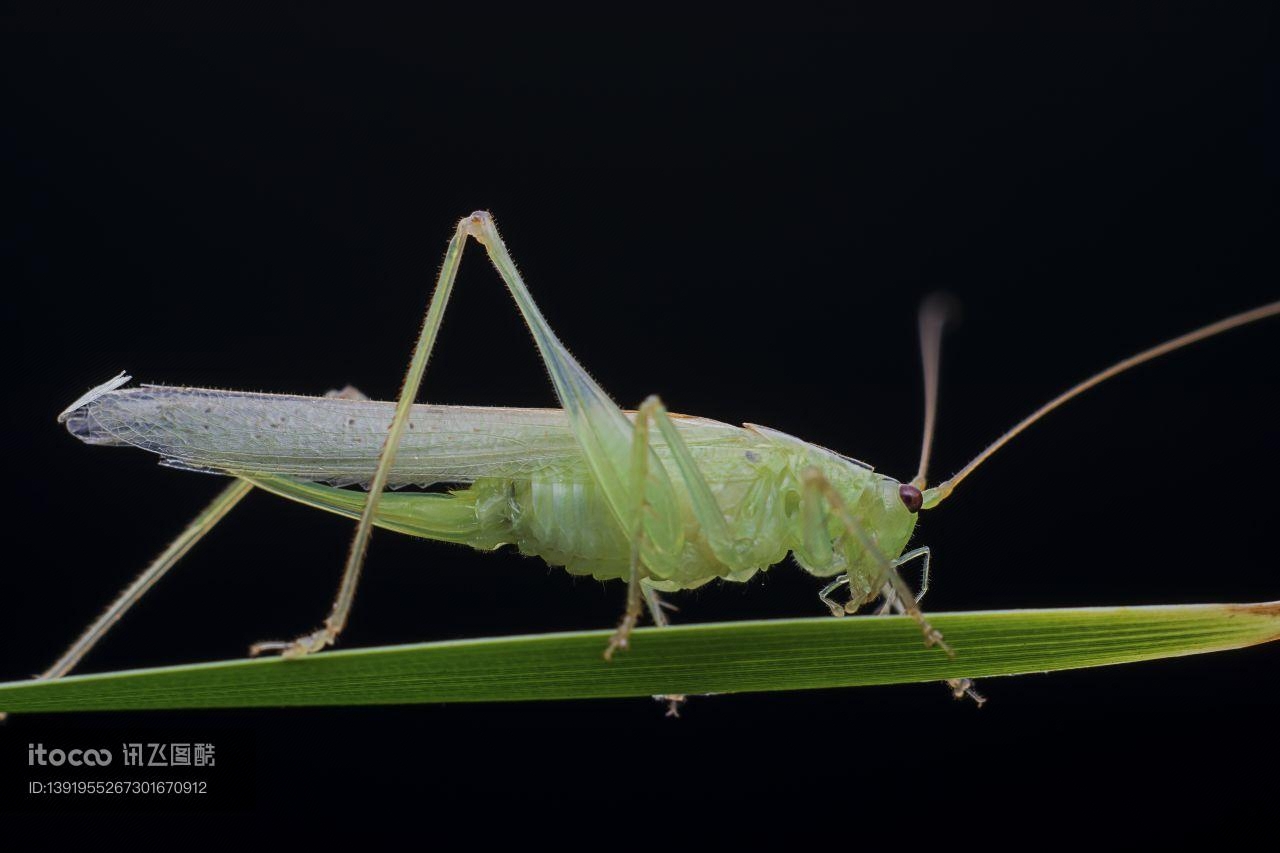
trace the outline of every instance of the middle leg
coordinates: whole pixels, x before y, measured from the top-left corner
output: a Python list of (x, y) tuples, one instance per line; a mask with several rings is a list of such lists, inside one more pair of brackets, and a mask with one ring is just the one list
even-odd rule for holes
[(604, 654), (605, 661), (611, 660), (615, 651), (628, 648), (631, 634), (637, 623), (642, 610), (642, 602), (645, 597), (643, 586), (643, 568), (644, 514), (647, 508), (644, 485), (648, 478), (649, 463), (651, 454), (649, 446), (649, 419), (643, 415), (637, 417), (633, 429), (630, 462), (630, 497), (631, 503), (628, 536), (630, 548), (626, 607), (622, 619), (607, 645)]
[[(656, 627), (668, 627), (669, 621), (664, 609), (678, 609), (663, 600), (657, 591), (647, 582), (642, 581), (643, 592), (652, 619)], [(665, 716), (675, 718), (680, 717), (680, 709), (687, 701), (687, 696), (682, 694), (660, 694), (653, 697), (656, 701), (667, 703), (667, 710)]]

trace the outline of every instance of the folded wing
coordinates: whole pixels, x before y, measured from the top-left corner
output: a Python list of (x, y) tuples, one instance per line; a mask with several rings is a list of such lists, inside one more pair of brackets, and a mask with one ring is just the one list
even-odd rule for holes
[[(162, 456), (162, 464), (191, 470), (272, 474), (335, 485), (365, 484), (371, 477), (396, 404), (385, 402), (156, 386), (107, 391), (64, 416), (69, 431), (86, 443), (133, 446)], [(415, 404), (389, 479), (391, 487), (471, 482), (482, 477), (521, 478), (542, 475), (573, 481), (587, 479), (587, 467), (562, 410)], [(740, 444), (750, 433), (713, 420), (684, 417), (677, 424), (692, 447), (712, 447)]]

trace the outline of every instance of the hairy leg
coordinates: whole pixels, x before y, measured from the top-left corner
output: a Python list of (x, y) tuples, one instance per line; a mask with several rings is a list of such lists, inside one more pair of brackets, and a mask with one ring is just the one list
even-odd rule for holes
[[(39, 681), (60, 678), (72, 670), (83, 658), (110, 630), (165, 574), (221, 521), (253, 488), (250, 483), (236, 479), (222, 490), (219, 494), (152, 563), (147, 566), (135, 579), (54, 663), (36, 677)], [(6, 715), (0, 711), (0, 721)]]
[[(914, 596), (915, 601), (918, 605), (929, 590), (930, 574), (931, 550), (927, 545), (904, 553), (893, 561), (894, 568), (898, 568), (915, 559), (921, 559), (923, 564), (921, 572), (921, 586)], [(876, 615), (881, 615), (888, 612), (891, 608), (894, 595), (891, 588), (886, 588), (883, 602)]]
[(636, 418), (632, 437), (630, 481), (632, 486), (629, 533), (630, 557), (626, 605), (622, 619), (608, 643), (604, 653), (605, 660), (611, 660), (615, 651), (628, 648), (631, 634), (642, 611), (642, 601), (644, 597), (643, 582), (642, 544), (644, 539), (643, 516), (646, 510), (644, 483), (647, 479), (650, 458), (649, 441), (649, 419), (642, 414)]
[(277, 650), (285, 657), (297, 657), (320, 650), (334, 643), (347, 623), (363, 566), (379, 503), (413, 404), (418, 394), (428, 361), (434, 346), (452, 290), (468, 231), (468, 219), (458, 223), (450, 241), (397, 404), (396, 409), (380, 452), (348, 554), (339, 588), (329, 614), (321, 628), (290, 641), (265, 641), (254, 644), (249, 651), (253, 655)]
[[(669, 623), (665, 609), (677, 609), (663, 600), (657, 591), (650, 584), (642, 581), (643, 593), (652, 619), (656, 627), (667, 627)], [(667, 703), (667, 710), (665, 716), (675, 718), (680, 717), (680, 709), (687, 701), (687, 697), (682, 694), (660, 694), (653, 697), (656, 701)]]
[[(886, 578), (881, 593), (885, 602), (877, 614), (882, 614), (891, 609), (916, 621), (920, 626), (928, 645), (939, 645), (950, 657), (955, 657), (954, 651), (942, 641), (942, 635), (927, 622), (917, 604), (928, 590), (930, 551), (926, 546), (906, 553), (891, 561), (885, 558)], [(812, 470), (806, 474), (804, 501), (811, 502), (806, 508), (812, 523), (825, 529), (825, 522), (815, 503), (820, 499), (825, 499), (851, 534), (856, 536), (869, 551), (875, 544), (861, 530), (838, 494), (818, 471)], [(819, 597), (835, 616), (840, 617), (856, 609), (856, 603), (842, 605), (831, 599), (831, 594), (841, 586), (848, 583), (848, 576), (842, 575), (835, 578), (820, 591)], [(925, 561), (921, 590), (914, 595), (896, 570), (902, 565), (919, 557)], [(944, 680), (956, 699), (968, 697), (980, 707), (987, 699), (974, 689), (974, 682), (967, 677)]]
[(643, 484), (632, 481), (633, 424), (569, 353), (549, 327), (525, 285), (489, 214), (478, 210), (459, 221), (447, 251), (390, 427), (370, 483), (337, 596), (322, 628), (289, 642), (274, 641), (257, 644), (252, 651), (279, 651), (288, 658), (315, 652), (333, 643), (347, 622), (381, 496), (448, 304), (464, 245), (469, 237), (482, 244), (521, 312), (551, 377), (555, 390), (595, 481), (601, 489), (617, 522), (631, 537), (637, 491), (641, 492), (644, 512), (640, 514), (643, 536), (637, 542), (642, 550), (634, 573), (639, 576), (641, 565), (669, 565), (678, 558), (683, 545), (683, 526), (673, 488), (660, 462), (646, 444), (640, 448), (650, 456)]
[(823, 525), (825, 515), (819, 510), (823, 502), (840, 521), (850, 536), (855, 537), (868, 553), (879, 558), (883, 583), (889, 587), (895, 599), (902, 603), (902, 613), (913, 619), (920, 627), (925, 639), (926, 646), (937, 646), (953, 658), (955, 653), (944, 641), (941, 633), (931, 626), (915, 602), (915, 597), (910, 588), (902, 578), (892, 560), (882, 554), (876, 544), (850, 512), (844, 500), (819, 470), (812, 468), (804, 473), (802, 502), (807, 504), (805, 515), (811, 525)]

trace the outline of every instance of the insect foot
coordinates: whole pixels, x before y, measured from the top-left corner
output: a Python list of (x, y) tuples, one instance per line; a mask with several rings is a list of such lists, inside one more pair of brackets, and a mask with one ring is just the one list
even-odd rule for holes
[(687, 702), (687, 696), (680, 694), (671, 694), (669, 695), (657, 695), (653, 696), (654, 700), (660, 702), (664, 702), (668, 705), (664, 716), (670, 718), (680, 718), (680, 707)]
[(960, 678), (958, 679), (947, 679), (946, 683), (952, 692), (953, 697), (957, 700), (962, 700), (968, 697), (980, 708), (987, 702), (986, 697), (974, 689), (974, 683), (972, 679), (966, 678)]
[(282, 658), (295, 659), (321, 650), (335, 642), (337, 634), (331, 629), (326, 627), (291, 641), (265, 641), (253, 644), (249, 650), (249, 657), (256, 657), (264, 653), (279, 652)]
[(819, 592), (819, 598), (835, 617), (842, 617), (852, 612), (848, 604), (842, 605), (834, 600), (830, 595), (838, 588), (848, 583), (848, 575), (839, 575)]
[(631, 633), (637, 622), (637, 614), (628, 611), (623, 617), (617, 628), (611, 636), (602, 657), (607, 661), (611, 661), (616, 650), (628, 650)]
[(916, 608), (907, 612), (917, 623), (923, 633), (926, 649), (936, 646), (946, 653), (948, 657), (954, 659), (956, 655), (955, 651), (943, 639), (943, 634), (929, 623), (924, 617), (922, 612)]
[(923, 630), (926, 648), (938, 647), (950, 658), (954, 659), (956, 654), (953, 648), (943, 640), (943, 636), (941, 632), (929, 626), (925, 623)]

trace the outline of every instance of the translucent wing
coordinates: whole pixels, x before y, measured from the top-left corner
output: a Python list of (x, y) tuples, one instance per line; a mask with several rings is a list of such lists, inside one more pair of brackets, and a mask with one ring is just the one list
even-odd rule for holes
[[(395, 403), (143, 385), (137, 388), (106, 391), (63, 415), (69, 431), (86, 443), (134, 446), (161, 455), (163, 464), (186, 469), (219, 472), (236, 471), (280, 475), (336, 485), (364, 484), (370, 479), (395, 407)], [(562, 410), (415, 404), (388, 482), (392, 487), (471, 482), (480, 477), (521, 478), (543, 473), (570, 481), (588, 479), (588, 469)], [(759, 437), (739, 428), (707, 419), (682, 417), (677, 424), (693, 448), (757, 446)]]

